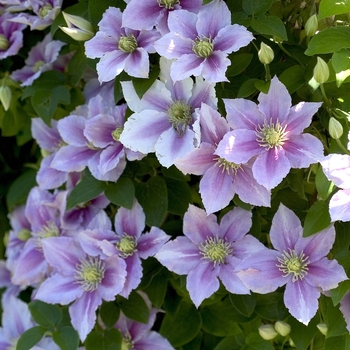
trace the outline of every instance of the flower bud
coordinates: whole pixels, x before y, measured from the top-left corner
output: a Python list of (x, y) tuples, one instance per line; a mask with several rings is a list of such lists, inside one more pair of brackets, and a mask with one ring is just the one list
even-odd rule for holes
[(333, 117), (331, 117), (329, 121), (329, 133), (331, 137), (335, 139), (339, 139), (342, 136), (343, 132), (343, 127), (341, 123), (336, 119)]
[(260, 50), (258, 51), (258, 55), (260, 62), (264, 64), (268, 64), (271, 63), (274, 58), (274, 53), (271, 47), (267, 45), (263, 42), (261, 42)]
[(288, 323), (281, 321), (277, 321), (274, 326), (275, 329), (277, 333), (285, 337), (286, 336), (290, 333), (291, 329), (291, 327)]
[(317, 327), (322, 334), (326, 336), (328, 331), (328, 327), (326, 323), (321, 323), (317, 324)]
[(80, 41), (85, 41), (91, 39), (94, 35), (94, 30), (90, 22), (81, 17), (69, 14), (62, 12), (64, 18), (68, 26), (69, 27), (65, 27), (59, 26), (61, 30), (71, 37), (75, 40)]
[(12, 95), (11, 89), (7, 86), (2, 85), (1, 87), (0, 85), (0, 101), (3, 106), (3, 107), (6, 112), (9, 108), (11, 103)]
[(313, 37), (311, 36), (315, 35), (315, 34), (318, 29), (318, 21), (316, 13), (309, 18), (305, 24), (305, 32), (308, 37)]
[(313, 71), (313, 76), (316, 82), (320, 84), (322, 84), (326, 82), (328, 80), (329, 76), (329, 69), (327, 64), (322, 58), (318, 57), (317, 58), (317, 63)]
[(260, 326), (258, 330), (261, 337), (266, 340), (271, 340), (275, 338), (278, 334), (273, 326), (274, 325), (269, 324), (265, 324), (265, 325)]

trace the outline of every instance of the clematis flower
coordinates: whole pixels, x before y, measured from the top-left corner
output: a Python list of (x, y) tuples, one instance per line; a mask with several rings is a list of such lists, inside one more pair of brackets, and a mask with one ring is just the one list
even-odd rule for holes
[(263, 185), (269, 190), (277, 186), (288, 173), (291, 168), (302, 168), (307, 167), (311, 164), (317, 162), (323, 158), (323, 147), (321, 141), (312, 135), (302, 132), (311, 122), (312, 117), (323, 103), (303, 102), (291, 107), (291, 98), (286, 88), (275, 76), (271, 81), (270, 88), (268, 94), (260, 93), (258, 100), (258, 105), (251, 101), (239, 98), (230, 100), (224, 99), (227, 115), (227, 119), (233, 131), (228, 132), (218, 146), (216, 154), (230, 162), (239, 164), (248, 162), (251, 158), (256, 157), (252, 167), (253, 175), (259, 184)]
[(231, 53), (249, 44), (254, 38), (252, 34), (243, 26), (237, 24), (231, 25), (231, 13), (224, 1), (220, 0), (214, 0), (201, 8), (198, 14), (184, 10), (177, 10), (169, 13), (168, 24), (170, 32), (158, 40), (154, 45), (155, 48), (160, 55), (170, 59), (176, 59), (171, 68), (171, 76), (174, 82), (182, 80), (192, 75), (197, 76), (201, 75), (209, 82), (215, 82), (228, 81), (225, 75), (227, 68), (232, 62), (226, 57)]
[(102, 19), (99, 23), (99, 30), (93, 38), (85, 42), (85, 52), (87, 57), (92, 58), (101, 58), (96, 67), (99, 81), (102, 82), (107, 82), (113, 79), (124, 70), (131, 76), (143, 78), (147, 78), (149, 73), (149, 60), (148, 53), (154, 53), (153, 43), (159, 38), (160, 34), (157, 30), (143, 31), (137, 31), (126, 27), (122, 27), (122, 13), (119, 8), (109, 7), (103, 15)]
[(328, 179), (332, 181), (336, 186), (340, 188), (331, 198), (329, 204), (329, 210), (332, 222), (337, 220), (346, 221), (350, 221), (350, 156), (342, 154), (330, 154), (323, 159), (320, 163), (322, 167), (324, 173)]
[(226, 133), (230, 130), (228, 123), (217, 111), (203, 103), (198, 113), (201, 130), (201, 143), (199, 147), (192, 150), (181, 158), (176, 160), (175, 164), (183, 173), (188, 174), (203, 175), (199, 185), (199, 189), (206, 212), (210, 214), (227, 206), (236, 193), (237, 193), (241, 200), (247, 203), (260, 206), (270, 206), (270, 192), (264, 187), (257, 183), (252, 174), (251, 165), (251, 161), (245, 164), (238, 164), (226, 161), (226, 160), (215, 155), (216, 147)]
[(71, 304), (69, 307), (69, 312), (72, 324), (79, 334), (81, 341), (85, 340), (87, 335), (92, 329), (96, 320), (96, 310), (103, 300), (110, 301), (114, 300), (116, 295), (120, 293), (124, 285), (126, 275), (125, 264), (124, 260), (115, 255), (102, 261), (99, 257), (92, 257), (86, 254), (79, 244), (72, 237), (52, 237), (43, 241), (43, 252), (48, 263), (54, 268), (56, 272), (41, 284), (34, 298), (48, 303), (66, 305)]
[(303, 230), (299, 218), (289, 209), (281, 204), (273, 219), (270, 234), (270, 240), (276, 250), (265, 248), (256, 255), (252, 255), (243, 260), (241, 264), (237, 266), (238, 276), (246, 286), (254, 292), (263, 294), (272, 292), (279, 287), (286, 285), (284, 296), (284, 303), (293, 317), (307, 325), (318, 309), (318, 300), (320, 293), (337, 287), (338, 283), (347, 279), (344, 269), (336, 260), (330, 260), (326, 258), (335, 240), (335, 230), (332, 225), (325, 229), (309, 237), (303, 237)]
[(348, 291), (343, 297), (341, 301), (340, 302), (340, 310), (342, 313), (347, 325), (347, 329), (350, 333), (350, 291)]
[(217, 100), (215, 96), (215, 85), (198, 78), (195, 83), (189, 78), (174, 83), (170, 76), (170, 67), (171, 61), (160, 58), (160, 80), (156, 80), (140, 100), (131, 82), (121, 82), (122, 86), (124, 97), (131, 110), (135, 112), (128, 119), (120, 136), (120, 140), (124, 145), (132, 150), (146, 154), (154, 151), (160, 163), (166, 167), (170, 167), (176, 159), (180, 158), (199, 145), (200, 135), (195, 109), (200, 107), (202, 102), (212, 107), (216, 107)]
[(168, 15), (173, 11), (183, 9), (191, 12), (198, 13), (202, 5), (202, 0), (145, 0), (140, 2), (139, 0), (130, 0), (123, 13), (122, 23), (124, 27), (128, 27), (137, 30), (151, 30), (155, 25), (159, 32), (163, 35), (169, 32), (168, 23)]
[(142, 233), (145, 227), (145, 214), (140, 204), (135, 199), (132, 209), (120, 208), (115, 217), (115, 233), (110, 229), (98, 229), (86, 230), (79, 233), (79, 241), (86, 252), (93, 256), (99, 255), (103, 258), (107, 258), (113, 256), (118, 256), (125, 260), (127, 275), (123, 289), (119, 294), (126, 298), (129, 296), (130, 292), (140, 284), (142, 276), (142, 270), (141, 259), (145, 259), (156, 254), (157, 251), (169, 240), (170, 236), (166, 235), (162, 230), (156, 227), (151, 227), (150, 232)]
[(180, 275), (187, 275), (187, 282), (186, 287), (193, 302), (198, 308), (204, 299), (209, 297), (219, 289), (220, 284), (219, 278), (229, 292), (236, 294), (249, 294), (249, 289), (245, 287), (236, 274), (236, 268), (243, 259), (251, 254), (259, 255), (264, 246), (251, 235), (246, 235), (252, 224), (250, 212), (237, 207), (223, 216), (219, 225), (214, 214), (207, 215), (205, 211), (191, 204), (184, 216), (183, 232), (185, 236), (180, 236), (164, 245), (155, 256), (168, 269)]
[(12, 71), (11, 78), (17, 81), (22, 81), (21, 86), (29, 86), (44, 72), (50, 70), (54, 68), (54, 63), (57, 59), (61, 48), (66, 44), (62, 42), (57, 40), (53, 40), (51, 34), (47, 34), (44, 39), (32, 48), (27, 59), (25, 61), (26, 65), (22, 68), (18, 70)]

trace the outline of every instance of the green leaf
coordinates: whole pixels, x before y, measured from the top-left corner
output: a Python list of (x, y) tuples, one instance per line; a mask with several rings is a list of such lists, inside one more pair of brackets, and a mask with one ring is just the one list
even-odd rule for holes
[(228, 77), (232, 77), (236, 76), (242, 72), (247, 68), (251, 61), (253, 57), (253, 54), (249, 53), (231, 53), (228, 58), (230, 59), (231, 63), (226, 72), (226, 76)]
[(330, 338), (326, 338), (325, 341), (323, 350), (348, 349), (350, 348), (350, 335), (348, 334), (344, 335)]
[(269, 35), (274, 36), (286, 41), (287, 39), (287, 35), (286, 30), (284, 24), (281, 19), (276, 16), (272, 15), (268, 16), (259, 18), (252, 18), (251, 21), (251, 27), (256, 31), (261, 34)]
[(346, 280), (346, 281), (341, 282), (337, 288), (333, 289), (330, 292), (334, 307), (335, 306), (341, 301), (344, 296), (350, 289), (350, 280)]
[(272, 320), (282, 320), (286, 318), (289, 314), (284, 304), (283, 297), (283, 293), (275, 292), (269, 294), (261, 295), (259, 294), (255, 295), (257, 305), (256, 303), (255, 311), (258, 315), (265, 319)]
[(246, 338), (246, 346), (242, 349), (245, 350), (273, 350), (275, 349), (273, 345), (268, 341), (263, 339), (258, 333), (251, 333), (253, 334), (249, 334)]
[(44, 327), (53, 329), (61, 322), (62, 318), (62, 312), (59, 306), (45, 303), (39, 300), (34, 300), (28, 304), (29, 309), (32, 316), (35, 322), (40, 325)]
[(16, 347), (16, 350), (29, 350), (37, 344), (44, 336), (46, 332), (45, 328), (40, 326), (36, 326), (27, 330), (23, 333), (22, 334), (18, 340)]
[(235, 309), (243, 315), (247, 317), (250, 317), (254, 311), (256, 305), (256, 301), (254, 296), (252, 295), (242, 295), (230, 294), (230, 300)]
[(331, 62), (335, 72), (336, 76), (336, 80), (337, 88), (338, 86), (339, 88), (346, 78), (350, 76), (350, 54), (348, 50), (347, 49), (343, 49), (337, 52), (336, 52), (332, 55), (332, 59)]
[(127, 317), (138, 322), (144, 323), (148, 323), (149, 319), (149, 310), (147, 305), (142, 297), (135, 291), (129, 295), (128, 299), (118, 296), (117, 299), (118, 304), (121, 310), (125, 315)]
[(336, 0), (322, 0), (320, 2), (318, 18), (321, 19), (327, 17), (334, 16), (332, 15), (344, 14), (350, 12), (350, 0), (334, 1)]
[(67, 66), (69, 75), (70, 75), (71, 81), (73, 85), (77, 84), (82, 76), (87, 67), (87, 62), (85, 54), (84, 46), (80, 46), (76, 51), (72, 58), (69, 61)]
[(332, 192), (334, 187), (334, 185), (331, 180), (330, 182), (328, 179), (325, 175), (323, 171), (321, 166), (320, 165), (316, 173), (315, 179), (315, 183), (319, 198), (323, 200), (326, 200)]
[(288, 322), (291, 326), (291, 331), (290, 336), (296, 346), (298, 350), (307, 349), (313, 338), (318, 331), (317, 324), (320, 322), (317, 314), (310, 322), (307, 326), (298, 321), (293, 317), (288, 318)]
[(298, 65), (289, 68), (282, 72), (279, 78), (280, 81), (285, 85), (288, 90), (289, 93), (291, 94), (297, 90), (305, 84), (305, 68), (302, 67)]
[(157, 308), (161, 308), (162, 305), (164, 301), (167, 290), (168, 285), (168, 281), (167, 274), (163, 273), (158, 274), (152, 278), (152, 280), (149, 284), (144, 290), (147, 294), (153, 305)]
[(328, 227), (331, 222), (328, 205), (325, 201), (320, 200), (314, 203), (310, 208), (305, 218), (304, 225), (303, 233), (303, 237), (307, 237), (324, 229)]
[(70, 326), (65, 326), (60, 329), (60, 330), (53, 333), (52, 337), (55, 343), (59, 346), (61, 350), (75, 350), (78, 348), (79, 342), (79, 336), (76, 330)]
[(311, 39), (305, 54), (310, 56), (322, 54), (331, 53), (344, 49), (348, 48), (350, 45), (350, 27), (331, 27), (323, 30), (318, 33), (313, 37)]
[(258, 79), (252, 78), (254, 79), (250, 79), (243, 83), (239, 89), (237, 96), (239, 98), (244, 98), (249, 96), (256, 92), (257, 88), (256, 89), (255, 83), (260, 80)]
[(153, 177), (148, 180), (147, 183), (140, 183), (136, 184), (136, 197), (143, 208), (146, 216), (146, 224), (149, 226), (155, 226), (160, 227), (167, 211), (168, 203), (168, 196), (166, 184), (164, 180), (158, 176), (157, 177)]
[(116, 323), (118, 320), (120, 313), (120, 309), (118, 305), (113, 301), (112, 302), (108, 302), (104, 301), (100, 309), (100, 313), (99, 314), (105, 326), (109, 329), (113, 327)]
[(192, 199), (191, 190), (187, 182), (170, 179), (165, 177), (164, 179), (166, 183), (167, 187), (168, 195), (168, 212), (179, 215), (183, 215), (186, 211)]
[(243, 0), (242, 3), (242, 7), (245, 13), (251, 16), (260, 16), (265, 14), (270, 8), (275, 0)]
[(192, 303), (188, 303), (185, 301), (181, 301), (181, 302), (175, 313), (171, 314), (170, 313), (166, 313), (160, 328), (160, 334), (167, 338), (174, 347), (178, 347), (185, 344), (189, 342), (197, 336), (200, 331), (202, 325), (202, 321), (199, 312)]
[(104, 330), (104, 332), (93, 331), (88, 335), (84, 344), (86, 350), (122, 350), (122, 340), (123, 338), (121, 333), (117, 328), (113, 328), (109, 330)]
[(132, 78), (132, 80), (136, 93), (141, 100), (143, 96), (152, 85), (157, 78), (158, 78), (159, 74), (160, 71), (159, 66), (155, 66), (150, 70), (149, 77), (147, 78)]
[(98, 196), (104, 191), (106, 187), (106, 183), (98, 180), (91, 176), (85, 178), (78, 183), (69, 195), (67, 201), (67, 205), (66, 210), (68, 210), (79, 204), (88, 202)]
[(135, 195), (135, 189), (133, 181), (129, 178), (125, 177), (120, 177), (116, 183), (108, 183), (108, 184), (105, 190), (105, 194), (108, 199), (113, 203), (119, 206), (126, 207), (124, 208), (130, 209), (132, 208)]

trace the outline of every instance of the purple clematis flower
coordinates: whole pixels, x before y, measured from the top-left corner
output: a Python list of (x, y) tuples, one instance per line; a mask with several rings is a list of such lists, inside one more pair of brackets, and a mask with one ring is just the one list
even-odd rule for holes
[(225, 75), (227, 68), (232, 62), (226, 57), (231, 53), (249, 44), (254, 38), (252, 34), (243, 26), (237, 24), (231, 25), (231, 13), (224, 1), (220, 0), (214, 0), (202, 7), (198, 14), (184, 10), (179, 10), (169, 13), (168, 24), (170, 32), (158, 40), (154, 45), (155, 48), (160, 55), (170, 59), (176, 59), (171, 68), (171, 76), (174, 82), (182, 80), (192, 75), (197, 76), (202, 75), (208, 82), (215, 82), (228, 81)]
[(347, 326), (347, 329), (350, 333), (350, 289), (343, 297), (341, 301), (340, 302), (340, 310), (342, 313), (346, 322)]
[(54, 63), (57, 59), (61, 48), (66, 44), (62, 42), (57, 40), (53, 40), (51, 34), (47, 34), (43, 40), (33, 47), (29, 53), (29, 55), (25, 62), (26, 64), (23, 68), (13, 71), (11, 75), (11, 78), (17, 81), (22, 81), (21, 86), (28, 86), (32, 84), (43, 72), (50, 70), (54, 68)]
[(48, 263), (55, 269), (55, 273), (41, 284), (34, 298), (49, 303), (67, 305), (72, 303), (69, 307), (69, 311), (73, 327), (77, 330), (81, 340), (84, 341), (96, 322), (96, 310), (103, 300), (110, 301), (114, 300), (116, 295), (120, 293), (124, 285), (126, 275), (125, 264), (124, 260), (115, 255), (102, 260), (98, 257), (88, 256), (78, 243), (72, 237), (52, 237), (43, 241), (43, 252)]
[(161, 71), (160, 76), (160, 80), (156, 80), (140, 100), (131, 82), (122, 82), (124, 97), (128, 105), (135, 113), (130, 116), (124, 126), (124, 129), (120, 137), (120, 141), (127, 147), (133, 150), (144, 153), (155, 152), (158, 159), (161, 164), (166, 167), (170, 167), (174, 163), (175, 159), (181, 158), (199, 144), (200, 135), (195, 109), (200, 107), (202, 102), (207, 104), (212, 107), (216, 107), (217, 100), (215, 96), (214, 84), (209, 83), (198, 78), (194, 84), (191, 77), (175, 83), (170, 78), (170, 61), (161, 57), (160, 62)]
[(229, 292), (236, 294), (249, 294), (248, 288), (244, 286), (236, 274), (236, 268), (243, 259), (251, 254), (259, 255), (264, 247), (257, 239), (250, 235), (246, 235), (252, 224), (250, 212), (237, 207), (223, 216), (219, 225), (214, 214), (207, 215), (206, 211), (191, 205), (184, 216), (183, 232), (185, 236), (180, 236), (164, 245), (155, 256), (168, 269), (180, 275), (187, 275), (187, 289), (194, 304), (198, 307), (204, 299), (209, 297), (219, 289), (219, 278)]
[(291, 314), (299, 321), (307, 325), (318, 309), (318, 300), (321, 291), (328, 291), (336, 287), (342, 281), (347, 279), (344, 269), (336, 260), (329, 260), (325, 257), (329, 252), (335, 240), (335, 228), (331, 226), (309, 237), (303, 237), (303, 230), (299, 218), (289, 209), (281, 204), (273, 219), (270, 234), (270, 240), (276, 251), (266, 248), (257, 255), (246, 258), (237, 268), (239, 277), (246, 286), (254, 292), (263, 294), (271, 292), (286, 284), (284, 296), (284, 302)]
[(15, 16), (8, 13), (3, 13), (0, 17), (0, 60), (10, 56), (16, 55), (23, 45), (23, 31), (26, 27), (26, 25), (15, 23), (11, 21)]
[(228, 123), (217, 111), (203, 103), (198, 113), (201, 130), (201, 143), (199, 147), (194, 149), (181, 158), (175, 161), (175, 165), (184, 173), (189, 173), (197, 175), (203, 175), (199, 185), (199, 189), (206, 212), (210, 214), (219, 210), (227, 206), (236, 193), (237, 193), (241, 200), (247, 203), (260, 206), (270, 206), (270, 192), (264, 187), (256, 182), (252, 174), (251, 165), (251, 161), (246, 164), (238, 164), (226, 161), (226, 160), (215, 155), (216, 147), (226, 133), (230, 130)]
[(107, 82), (113, 79), (124, 70), (131, 76), (143, 78), (147, 78), (149, 73), (149, 60), (148, 53), (156, 52), (152, 44), (161, 36), (159, 32), (155, 30), (145, 31), (137, 31), (126, 27), (122, 27), (122, 13), (119, 8), (109, 7), (103, 15), (102, 19), (99, 23), (99, 30), (93, 38), (85, 42), (85, 52), (87, 57), (92, 58), (100, 58), (97, 68), (98, 78), (100, 82)]
[(107, 258), (113, 256), (118, 256), (125, 260), (127, 275), (124, 287), (119, 294), (127, 298), (132, 290), (136, 288), (141, 283), (142, 271), (141, 259), (145, 259), (156, 254), (157, 251), (169, 240), (170, 236), (166, 235), (162, 230), (156, 227), (151, 227), (150, 231), (142, 234), (145, 227), (145, 214), (140, 204), (135, 199), (132, 209), (120, 208), (115, 217), (115, 233), (109, 229), (95, 229), (82, 231), (79, 235), (79, 241), (82, 246), (90, 255), (95, 256), (99, 255), (103, 258)]
[(198, 13), (202, 5), (202, 0), (145, 0), (141, 1), (137, 0), (131, 0), (124, 11), (122, 21), (123, 27), (128, 27), (137, 30), (150, 30), (155, 26), (162, 35), (163, 35), (169, 32), (168, 23), (168, 17), (169, 13), (175, 10), (183, 9), (191, 12)]
[(331, 154), (327, 156), (320, 162), (324, 173), (328, 179), (332, 181), (340, 190), (335, 193), (332, 197), (329, 203), (329, 209), (332, 222), (333, 221), (341, 220), (342, 221), (350, 221), (350, 156), (341, 154)]
[(258, 183), (270, 190), (278, 185), (287, 174), (291, 168), (302, 168), (307, 167), (323, 158), (323, 147), (321, 141), (309, 134), (302, 134), (303, 130), (310, 124), (312, 117), (323, 103), (303, 102), (291, 107), (291, 98), (286, 88), (275, 76), (271, 81), (270, 88), (268, 94), (260, 93), (258, 100), (258, 105), (251, 101), (239, 98), (231, 100), (224, 99), (227, 115), (227, 119), (233, 131), (227, 133), (219, 144), (216, 153), (227, 161), (239, 164), (247, 162), (256, 156), (252, 169), (254, 176)]

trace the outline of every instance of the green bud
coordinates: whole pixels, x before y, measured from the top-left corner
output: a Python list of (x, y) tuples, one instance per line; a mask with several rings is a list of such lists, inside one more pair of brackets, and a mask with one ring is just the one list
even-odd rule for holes
[(80, 41), (85, 41), (91, 39), (94, 35), (94, 30), (91, 23), (81, 17), (69, 14), (62, 12), (64, 18), (68, 26), (69, 27), (64, 27), (60, 26), (60, 29), (75, 40)]
[(309, 18), (305, 24), (305, 32), (308, 37), (313, 37), (311, 36), (315, 35), (315, 34), (318, 29), (318, 21), (316, 13)]
[(329, 69), (327, 64), (322, 58), (318, 57), (317, 58), (317, 63), (313, 71), (313, 76), (316, 82), (320, 84), (322, 84), (326, 82), (328, 80), (329, 76)]
[(322, 334), (326, 336), (328, 331), (328, 327), (326, 323), (319, 323), (317, 326), (317, 327)]
[(277, 321), (274, 326), (275, 329), (277, 333), (285, 337), (286, 336), (290, 333), (291, 329), (291, 327), (288, 323), (281, 321)]
[(258, 51), (258, 55), (260, 62), (264, 64), (268, 64), (271, 63), (274, 58), (274, 53), (271, 47), (267, 45), (263, 42), (261, 42), (260, 50)]
[(329, 132), (330, 136), (334, 139), (338, 139), (342, 136), (343, 132), (343, 127), (341, 123), (336, 119), (333, 117), (331, 117), (329, 121)]
[(12, 98), (12, 94), (11, 89), (7, 86), (2, 85), (1, 87), (0, 85), (0, 101), (3, 106), (3, 107), (6, 112), (9, 108), (11, 103)]
[(258, 330), (261, 337), (266, 340), (271, 340), (275, 338), (278, 334), (275, 329), (273, 325), (269, 324), (265, 324), (265, 325), (260, 326)]

